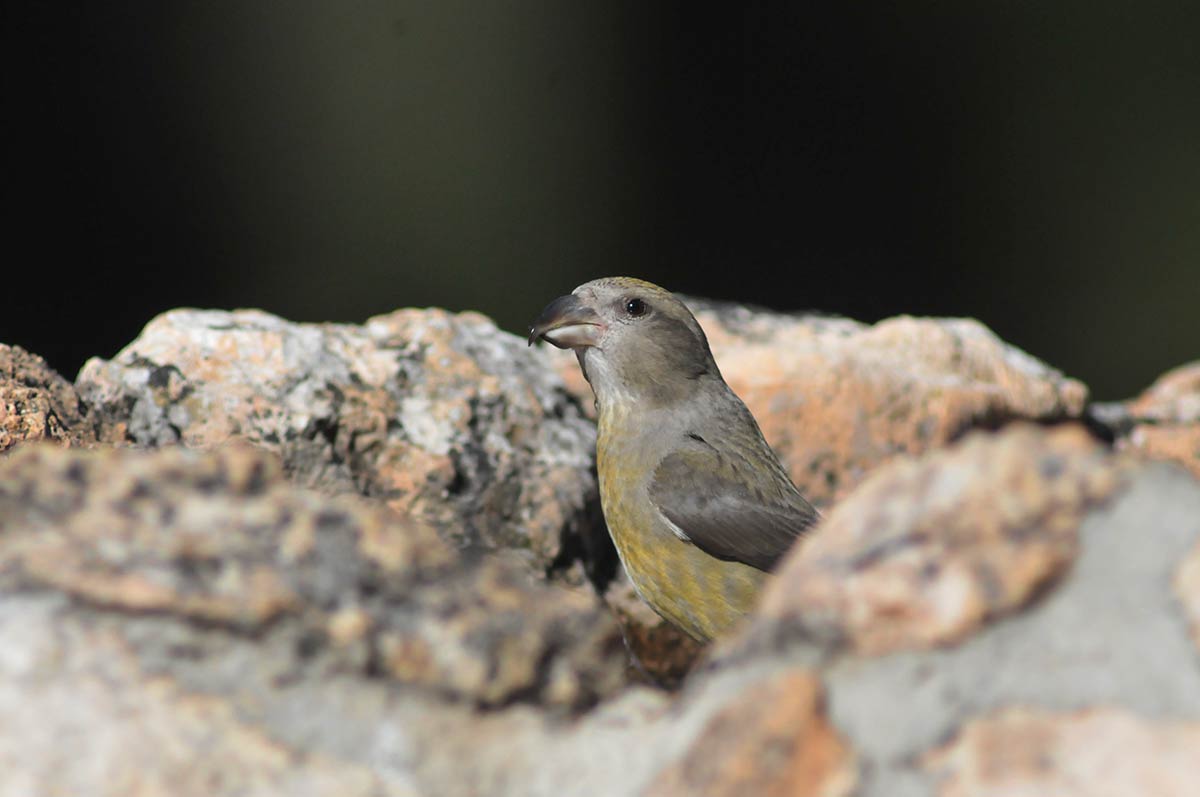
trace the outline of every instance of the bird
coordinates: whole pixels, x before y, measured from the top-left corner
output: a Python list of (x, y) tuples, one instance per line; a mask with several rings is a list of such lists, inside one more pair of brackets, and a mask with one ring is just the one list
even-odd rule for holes
[(801, 494), (766, 441), (752, 413), (722, 378), (703, 330), (684, 302), (663, 287), (633, 277), (609, 277), (590, 281), (548, 304), (529, 329), (528, 344), (543, 340), (561, 349), (572, 349), (597, 401), (598, 415), (596, 458), (602, 513), (619, 556), (637, 594), (662, 617), (702, 644), (729, 631), (753, 606), (766, 578), (786, 551), (819, 520), (818, 512)]

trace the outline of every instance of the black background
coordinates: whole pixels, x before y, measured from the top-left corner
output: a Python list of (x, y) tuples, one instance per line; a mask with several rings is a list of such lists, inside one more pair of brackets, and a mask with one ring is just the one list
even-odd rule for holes
[(0, 340), (39, 352), (69, 378), (90, 355), (111, 356), (157, 313), (174, 306), (261, 307), (293, 319), (356, 321), (403, 305), (479, 309), (519, 332), (548, 300), (597, 275), (634, 274), (686, 293), (873, 320), (898, 313), (976, 316), (1018, 345), (1087, 382), (1101, 399), (1130, 396), (1164, 370), (1200, 355), (1200, 21), (1195, 3), (909, 3), (895, 6), (775, 4), (713, 9), (650, 3), (111, 3), (74, 11), (28, 8), (6, 10), (6, 126), (10, 134), (8, 248), (0, 288)]

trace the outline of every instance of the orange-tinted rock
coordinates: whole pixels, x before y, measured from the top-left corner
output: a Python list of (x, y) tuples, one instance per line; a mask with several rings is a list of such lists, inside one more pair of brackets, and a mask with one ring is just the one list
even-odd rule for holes
[(941, 777), (940, 797), (1132, 797), (1193, 797), (1200, 789), (1200, 721), (1152, 721), (1118, 708), (1098, 708), (1071, 713), (1059, 713), (1029, 708), (1010, 708), (970, 721), (949, 744), (925, 757), (926, 767)]
[[(969, 319), (891, 318), (870, 326), (844, 319), (784, 315), (688, 298), (726, 380), (748, 406), (803, 493), (818, 504), (827, 504), (847, 494), (870, 470), (897, 457), (943, 446), (974, 426), (990, 427), (1011, 419), (1043, 420), (1079, 417), (1087, 398), (1086, 387), (1002, 341), (980, 323)], [(565, 382), (588, 404), (593, 399), (570, 352), (548, 353)]]
[(0, 344), (0, 453), (23, 441), (50, 440), (65, 445), (87, 445), (96, 442), (95, 430), (87, 417), (87, 408), (81, 404), (74, 387), (50, 367), (44, 359), (19, 347)]
[(684, 756), (661, 773), (644, 793), (648, 797), (740, 797), (747, 794), (763, 797), (834, 797), (851, 794), (856, 779), (852, 754), (825, 717), (819, 678), (804, 671), (787, 671), (767, 677), (743, 690), (730, 703), (712, 716)]
[(292, 480), (329, 494), (354, 493), (378, 499), (398, 512), (420, 516), (457, 544), (522, 549), (539, 569), (548, 566), (562, 551), (564, 535), (584, 532), (587, 505), (597, 493), (592, 468), (595, 430), (537, 354), (481, 316), (433, 310), (401, 310), (358, 326), (292, 323), (263, 312), (175, 310), (155, 318), (136, 340), (110, 361), (90, 360), (81, 371), (77, 387), (98, 414), (103, 441), (149, 446), (181, 443), (202, 449), (240, 438), (277, 453)]
[(1197, 423), (1163, 426), (1139, 424), (1129, 434), (1118, 443), (1118, 450), (1134, 453), (1144, 458), (1172, 462), (1184, 467), (1200, 480), (1200, 422)]
[(0, 590), (30, 585), (64, 594), (83, 605), (119, 614), (167, 616), (195, 626), (259, 635), (288, 621), (310, 651), (331, 647), (350, 669), (370, 666), (402, 683), (490, 705), (521, 699), (573, 707), (615, 690), (623, 683), (625, 659), (618, 628), (593, 596), (539, 583), (524, 566), (499, 556), (463, 557), (423, 522), (347, 496), (329, 498), (284, 481), (277, 457), (244, 444), (203, 452), (174, 447), (156, 451), (121, 449), (67, 450), (27, 445), (0, 461)]
[(1200, 480), (1200, 362), (1194, 362), (1172, 370), (1161, 377), (1139, 397), (1125, 405), (1131, 427), (1127, 433), (1118, 438), (1116, 446), (1118, 450), (1131, 452), (1141, 457), (1172, 462), (1181, 465)]
[(621, 625), (631, 658), (631, 676), (668, 689), (678, 687), (690, 670), (704, 648), (684, 632), (659, 616), (638, 595), (627, 578), (620, 578), (608, 586), (603, 599)]
[(1200, 423), (1200, 360), (1177, 367), (1164, 374), (1136, 399), (1128, 403), (1128, 409), (1138, 420), (1165, 423)]
[(1190, 628), (1192, 638), (1198, 648), (1200, 648), (1200, 539), (1180, 564), (1175, 573), (1173, 585), (1176, 597), (1182, 606)]
[(949, 449), (880, 468), (820, 524), (781, 564), (743, 641), (807, 635), (830, 640), (869, 655), (960, 640), (986, 620), (1018, 609), (1071, 564), (1078, 546), (1078, 527), (1085, 512), (1112, 492), (1119, 481), (1113, 463), (1079, 426), (1051, 430), (1015, 425), (995, 434), (975, 433)]

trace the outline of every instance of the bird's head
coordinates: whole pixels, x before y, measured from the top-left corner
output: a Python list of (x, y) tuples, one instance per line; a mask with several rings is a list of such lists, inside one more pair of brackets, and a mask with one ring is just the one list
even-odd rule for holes
[(627, 277), (611, 277), (588, 282), (548, 304), (529, 330), (529, 344), (542, 338), (559, 348), (575, 350), (584, 373), (602, 405), (609, 402), (630, 399), (652, 405), (665, 405), (694, 393), (704, 382), (721, 378), (704, 333), (685, 304), (668, 291), (649, 282)]

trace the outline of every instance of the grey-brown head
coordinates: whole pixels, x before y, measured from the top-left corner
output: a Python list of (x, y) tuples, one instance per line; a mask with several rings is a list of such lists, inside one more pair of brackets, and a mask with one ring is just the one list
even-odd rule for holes
[(602, 406), (608, 401), (635, 400), (650, 405), (662, 405), (681, 399), (713, 380), (724, 385), (705, 335), (689, 309), (670, 292), (652, 283), (629, 277), (609, 277), (588, 282), (550, 303), (530, 328), (529, 345), (541, 338), (560, 348), (573, 349)]

